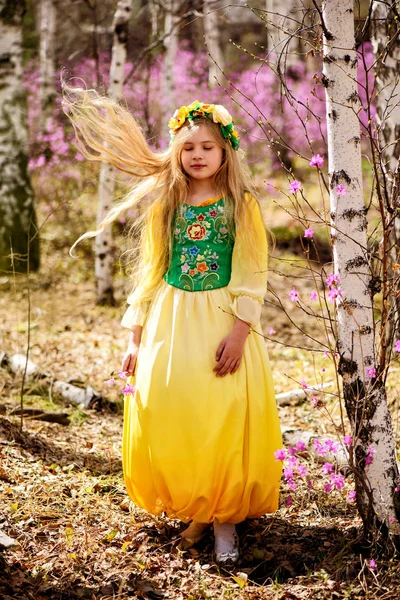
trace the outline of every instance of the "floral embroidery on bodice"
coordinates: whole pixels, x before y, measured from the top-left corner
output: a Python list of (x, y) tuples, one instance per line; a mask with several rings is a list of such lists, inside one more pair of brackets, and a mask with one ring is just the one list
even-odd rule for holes
[(169, 269), (164, 276), (165, 281), (171, 285), (189, 291), (202, 291), (227, 286), (231, 275), (231, 263), (234, 240), (229, 231), (225, 214), (224, 198), (217, 201), (210, 204), (195, 206), (187, 204), (181, 204), (175, 214), (172, 230), (173, 234), (172, 253)]

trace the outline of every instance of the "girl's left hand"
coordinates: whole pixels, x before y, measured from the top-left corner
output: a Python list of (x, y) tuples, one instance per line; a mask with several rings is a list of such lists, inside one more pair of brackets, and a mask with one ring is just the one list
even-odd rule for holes
[(233, 331), (220, 342), (216, 354), (217, 365), (213, 369), (217, 377), (222, 377), (230, 373), (232, 374), (237, 371), (241, 363), (245, 344), (250, 327), (247, 323), (237, 320)]

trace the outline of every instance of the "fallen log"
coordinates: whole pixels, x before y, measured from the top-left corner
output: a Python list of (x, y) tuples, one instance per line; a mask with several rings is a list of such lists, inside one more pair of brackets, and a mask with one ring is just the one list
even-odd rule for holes
[(323, 393), (326, 389), (332, 386), (334, 382), (328, 382), (314, 386), (292, 390), (288, 392), (284, 392), (276, 395), (276, 401), (279, 406), (287, 406), (293, 403), (299, 403), (305, 399), (309, 396)]
[(22, 410), (20, 409), (16, 409), (10, 412), (11, 415), (21, 415), (30, 419), (53, 423), (57, 423), (64, 426), (68, 426), (70, 423), (69, 417), (67, 413), (53, 413), (44, 411), (40, 409), (30, 408), (25, 408)]

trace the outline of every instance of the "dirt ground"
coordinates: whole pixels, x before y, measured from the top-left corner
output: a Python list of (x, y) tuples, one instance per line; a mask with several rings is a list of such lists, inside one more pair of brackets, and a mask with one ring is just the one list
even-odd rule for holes
[[(379, 598), (388, 600), (398, 598), (400, 571), (399, 562), (375, 547), (366, 548), (361, 545), (361, 524), (354, 505), (345, 499), (352, 483), (349, 477), (343, 492), (323, 493), (319, 467), (307, 456), (309, 470), (316, 483), (313, 489), (290, 493), (285, 483), (282, 487), (281, 506), (275, 514), (240, 524), (241, 560), (233, 571), (220, 570), (213, 561), (211, 532), (197, 547), (183, 553), (177, 546), (183, 523), (163, 517), (155, 518), (130, 504), (124, 486), (121, 465), (122, 402), (121, 386), (108, 387), (105, 382), (113, 370), (118, 370), (129, 332), (119, 326), (124, 306), (96, 307), (90, 257), (75, 261), (68, 256), (68, 233), (62, 238), (62, 219), (54, 225), (57, 235), (44, 234), (42, 268), (39, 274), (0, 277), (0, 349), (8, 354), (25, 353), (30, 331), (30, 358), (54, 379), (79, 380), (85, 385), (90, 385), (116, 405), (114, 412), (105, 407), (94, 410), (62, 405), (53, 394), (36, 384), (26, 384), (23, 406), (68, 413), (71, 424), (67, 426), (24, 419), (22, 432), (19, 417), (10, 414), (20, 403), (21, 376), (12, 376), (5, 367), (0, 370), (1, 409), (0, 424), (0, 529), (17, 540), (18, 546), (0, 554), (0, 598), (5, 600), (162, 598), (196, 600), (203, 598), (301, 600)], [(277, 244), (270, 261), (270, 290), (262, 319), (278, 394), (298, 387), (303, 379), (312, 383), (335, 381), (333, 362), (321, 352), (332, 341), (321, 320), (312, 319), (305, 299), (302, 308), (287, 297), (294, 283), (304, 299), (321, 281), (305, 273), (304, 278), (293, 278), (302, 274), (301, 250)], [(340, 406), (334, 393), (326, 395), (319, 409), (308, 401), (279, 408), (282, 425), (333, 437), (340, 420)], [(398, 437), (398, 364), (394, 364), (388, 388), (395, 428)], [(121, 272), (115, 277), (118, 300), (122, 301), (128, 290)], [(371, 557), (376, 560), (377, 569), (368, 568)]]

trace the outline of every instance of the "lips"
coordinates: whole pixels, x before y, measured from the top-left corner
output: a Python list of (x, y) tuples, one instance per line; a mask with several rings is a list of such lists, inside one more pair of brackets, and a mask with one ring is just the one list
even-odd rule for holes
[(201, 169), (206, 167), (206, 165), (199, 165), (195, 164), (197, 165), (192, 165), (191, 169), (192, 168), (197, 170), (201, 170)]

